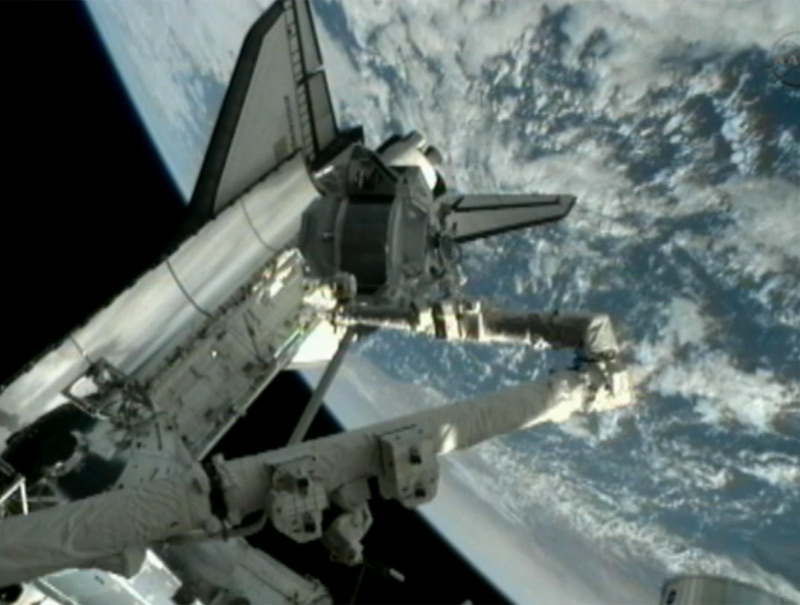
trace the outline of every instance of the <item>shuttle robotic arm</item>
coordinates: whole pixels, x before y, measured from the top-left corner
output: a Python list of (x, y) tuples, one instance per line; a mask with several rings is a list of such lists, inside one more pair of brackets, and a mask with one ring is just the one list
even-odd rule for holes
[[(196, 465), (191, 474), (109, 492), (85, 499), (0, 521), (0, 586), (18, 583), (65, 568), (100, 568), (124, 574), (134, 574), (142, 560), (143, 549), (156, 542), (192, 537), (218, 536), (227, 528), (239, 526), (247, 515), (263, 510), (276, 528), (299, 543), (321, 538), (335, 559), (353, 565), (361, 560), (360, 540), (372, 522), (367, 506), (370, 495), (370, 478), (377, 481), (379, 494), (413, 508), (431, 500), (436, 494), (439, 473), (437, 456), (468, 447), (495, 436), (550, 421), (564, 421), (575, 413), (598, 411), (631, 404), (631, 392), (620, 385), (612, 390), (604, 373), (591, 363), (583, 367), (557, 372), (543, 379), (480, 397), (468, 402), (450, 404), (358, 430), (235, 460), (214, 459), (205, 469)], [(322, 513), (333, 504), (342, 512), (327, 528), (322, 525)]]

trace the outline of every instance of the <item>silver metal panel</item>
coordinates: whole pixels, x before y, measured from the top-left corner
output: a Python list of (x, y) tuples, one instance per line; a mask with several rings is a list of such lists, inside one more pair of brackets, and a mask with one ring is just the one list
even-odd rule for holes
[(300, 222), (303, 213), (319, 195), (311, 180), (302, 157), (298, 155), (282, 165), (271, 177), (269, 181), (256, 186), (241, 199), (241, 204), (253, 228), (264, 245), (277, 250), (294, 242), (299, 234)]
[(297, 155), (251, 189), (236, 202), (236, 206), (205, 225), (199, 233), (187, 241), (169, 259), (175, 275), (195, 304), (207, 312), (211, 312), (273, 255), (298, 235), (302, 213), (317, 196), (301, 156)]
[(180, 434), (192, 454), (198, 456), (204, 452), (209, 441), (216, 439), (221, 428), (229, 426), (227, 421), (243, 411), (242, 406), (253, 396), (251, 378), (254, 373), (243, 370), (249, 365), (255, 367), (256, 356), (246, 348), (233, 331), (227, 329), (218, 339), (216, 334), (210, 335), (190, 351), (180, 367), (182, 371), (171, 372), (165, 376), (165, 380), (150, 395), (159, 408), (174, 413)]
[(570, 195), (490, 195), (468, 195), (457, 202), (454, 211), (447, 217), (448, 227), (453, 228), (456, 241), (463, 242), (522, 228), (554, 222), (566, 216), (575, 204), (575, 197)]
[(722, 576), (698, 575), (689, 575), (670, 579), (665, 582), (662, 588), (661, 605), (793, 605), (791, 601), (778, 596), (752, 585)]
[(149, 603), (155, 604), (162, 600), (166, 603), (173, 605), (172, 597), (181, 585), (180, 580), (175, 576), (164, 562), (153, 552), (148, 550), (143, 568), (137, 575), (128, 580), (128, 584)]
[(148, 368), (150, 398), (158, 408), (174, 418), (183, 443), (194, 458), (201, 458), (248, 407), (272, 377), (286, 365), (294, 352), (292, 342), (301, 340), (310, 327), (303, 315), (303, 259), (297, 252), (288, 251), (282, 254), (270, 256), (251, 277), (229, 295), (210, 318), (202, 331), (180, 343), (179, 354), (163, 358), (161, 366)]
[(214, 202), (214, 213), (218, 212), (226, 205), (279, 163), (301, 148), (302, 143), (294, 72), (289, 53), (289, 38), (286, 25), (286, 15), (284, 12), (263, 38), (254, 63), (252, 75), (224, 164)]
[(37, 587), (32, 584), (23, 585), (23, 593), (18, 601), (13, 605), (70, 605), (74, 602), (70, 600), (58, 600), (41, 592)]
[(312, 73), (322, 67), (322, 58), (313, 24), (313, 18), (308, 0), (296, 0), (294, 3), (296, 10), (297, 24), (303, 56), (304, 65), (306, 72)]
[(128, 579), (118, 575), (100, 571), (78, 570), (69, 570), (48, 576), (37, 581), (38, 588), (44, 593), (60, 602), (75, 603), (82, 605), (173, 605), (172, 597), (180, 586), (180, 582), (154, 553), (148, 551), (144, 564), (140, 572), (132, 578)]
[(177, 335), (201, 324), (204, 318), (193, 306), (176, 282), (168, 267), (163, 263), (147, 273), (108, 306), (93, 317), (89, 323), (76, 331), (72, 336), (91, 359), (105, 358), (120, 370), (130, 373), (172, 341)]
[(65, 401), (59, 392), (87, 370), (89, 364), (82, 353), (94, 360), (105, 358), (125, 373), (133, 373), (144, 364), (159, 358), (195, 333), (209, 319), (193, 305), (198, 304), (211, 310), (228, 297), (279, 249), (298, 235), (301, 212), (318, 196), (300, 155), (283, 165), (246, 196), (239, 206), (231, 207), (178, 249), (169, 265), (163, 263), (147, 273), (58, 347), (49, 352), (27, 371), (16, 378), (0, 395), (0, 410), (15, 416), (13, 427), (0, 427), (0, 444), (4, 445), (11, 431), (30, 422)]
[(197, 306), (207, 313), (212, 312), (226, 297), (251, 276), (252, 272), (271, 254), (258, 239), (248, 223), (247, 216), (238, 208), (232, 208), (205, 225), (203, 229), (184, 243), (169, 259), (174, 275)]
[(536, 194), (469, 194), (463, 196), (457, 203), (456, 208), (460, 211), (478, 209), (520, 207), (559, 205), (560, 198), (565, 196), (556, 195)]
[(307, 83), (307, 87), (318, 148), (323, 149), (337, 137), (337, 129), (331, 100), (326, 78), (324, 72), (320, 72), (310, 77)]
[[(165, 558), (190, 586), (196, 586), (202, 590), (204, 584), (211, 583), (222, 587), (249, 600), (253, 605), (287, 603), (298, 605), (310, 604), (321, 605), (332, 603), (323, 585), (293, 571), (263, 551), (250, 547), (243, 538), (231, 538), (227, 540), (212, 540), (170, 545), (163, 549)], [(212, 603), (230, 603), (223, 596)]]
[(215, 215), (291, 155), (300, 151), (309, 162), (334, 141), (338, 132), (322, 68), (321, 57), (307, 0), (287, 0), (274, 3), (256, 22), (249, 31), (242, 48), (205, 157), (192, 198), (191, 205), (196, 219), (203, 221)]

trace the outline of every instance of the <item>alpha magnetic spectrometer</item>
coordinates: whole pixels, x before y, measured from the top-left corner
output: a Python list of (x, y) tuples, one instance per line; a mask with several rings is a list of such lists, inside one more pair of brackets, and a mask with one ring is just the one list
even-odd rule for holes
[[(573, 195), (462, 195), (449, 192), (440, 169), (441, 155), (420, 133), (392, 137), (376, 149), (365, 147), (362, 128), (340, 129), (336, 122), (308, 0), (281, 0), (272, 5), (247, 33), (191, 200), (186, 235), (167, 256), (84, 324), (28, 365), (0, 391), (0, 410), (18, 416), (22, 429), (0, 434), (0, 587), (0, 601), (38, 597), (69, 604), (95, 599), (99, 577), (120, 603), (139, 603), (145, 593), (184, 603), (323, 603), (332, 600), (322, 583), (297, 573), (268, 552), (250, 547), (244, 538), (268, 524), (298, 544), (321, 539), (334, 562), (351, 566), (363, 560), (361, 540), (373, 522), (368, 500), (382, 496), (414, 508), (435, 498), (439, 477), (438, 456), (508, 432), (631, 404), (632, 395), (611, 324), (606, 314), (513, 312), (462, 295), (458, 261), (463, 242), (564, 219), (575, 203)], [(377, 330), (401, 330), (450, 341), (498, 342), (577, 350), (577, 363), (538, 381), (310, 442), (304, 436), (351, 342)], [(328, 366), (285, 447), (230, 461), (208, 453), (280, 371), (312, 362)]]

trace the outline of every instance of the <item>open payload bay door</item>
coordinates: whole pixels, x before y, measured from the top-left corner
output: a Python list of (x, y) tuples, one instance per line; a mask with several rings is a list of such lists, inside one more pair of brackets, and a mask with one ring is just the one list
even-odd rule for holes
[(348, 141), (360, 136), (360, 129), (339, 135), (308, 0), (285, 0), (276, 2), (255, 22), (246, 36), (213, 132), (191, 201), (192, 213), (196, 219), (203, 221), (212, 218), (267, 173), (296, 152), (302, 153), (308, 164), (315, 165), (322, 157), (329, 157)]

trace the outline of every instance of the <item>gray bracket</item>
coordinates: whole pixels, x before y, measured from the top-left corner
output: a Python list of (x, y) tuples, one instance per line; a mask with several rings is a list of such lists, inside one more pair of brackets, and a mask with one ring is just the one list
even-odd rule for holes
[(322, 537), (322, 514), (329, 504), (324, 484), (314, 476), (314, 458), (308, 457), (281, 464), (273, 468), (271, 486), (268, 497), (268, 507), (270, 519), (277, 530), (300, 544)]
[(433, 500), (438, 489), (439, 467), (433, 442), (425, 436), (423, 429), (416, 424), (378, 436), (382, 470), (378, 480), (381, 495), (385, 498), (396, 499), (409, 509)]

